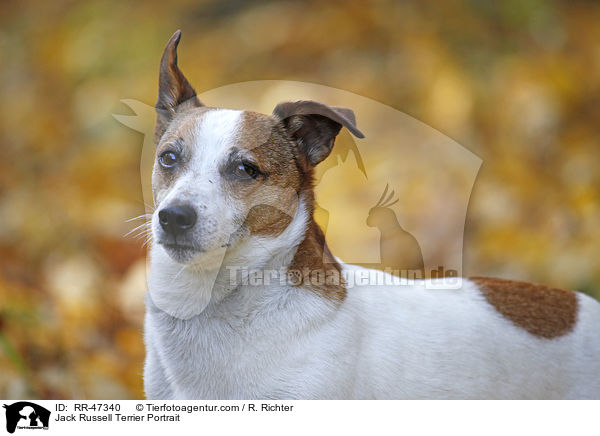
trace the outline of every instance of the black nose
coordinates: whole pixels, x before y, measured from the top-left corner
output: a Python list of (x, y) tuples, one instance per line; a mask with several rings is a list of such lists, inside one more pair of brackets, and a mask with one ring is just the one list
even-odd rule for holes
[(160, 224), (164, 231), (175, 236), (183, 233), (194, 226), (197, 216), (193, 208), (189, 206), (184, 205), (182, 206), (175, 206), (167, 207), (159, 211), (158, 215)]

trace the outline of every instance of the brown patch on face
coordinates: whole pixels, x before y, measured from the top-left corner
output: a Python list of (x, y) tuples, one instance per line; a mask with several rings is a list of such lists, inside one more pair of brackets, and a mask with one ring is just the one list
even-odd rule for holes
[(242, 181), (236, 180), (231, 181), (231, 191), (238, 201), (243, 202), (247, 205), (248, 211), (244, 225), (252, 235), (272, 236), (276, 237), (287, 228), (296, 212), (298, 204), (298, 196), (301, 189), (303, 176), (294, 163), (295, 157), (294, 144), (289, 141), (276, 121), (265, 115), (252, 112), (244, 112), (242, 116), (242, 126), (239, 135), (239, 142), (236, 146), (251, 156), (252, 162), (257, 164), (262, 175), (255, 180)]
[(286, 229), (293, 219), (289, 214), (280, 210), (276, 207), (268, 205), (260, 205), (252, 207), (248, 214), (245, 221), (245, 225), (251, 234), (255, 235), (276, 236), (280, 234)]
[(564, 335), (571, 332), (576, 322), (578, 305), (575, 292), (530, 283), (492, 278), (473, 277), (469, 279), (477, 284), (488, 302), (498, 310), (504, 317), (533, 335), (550, 339)]
[(244, 112), (241, 136), (245, 142), (238, 144), (254, 157), (266, 177), (249, 183), (237, 183), (233, 194), (241, 201), (246, 201), (251, 208), (244, 223), (251, 234), (258, 235), (277, 236), (287, 228), (297, 211), (299, 198), (303, 198), (309, 216), (306, 233), (288, 269), (288, 273), (294, 277), (292, 283), (317, 293), (333, 301), (342, 302), (346, 294), (345, 284), (341, 274), (341, 267), (330, 252), (321, 230), (313, 219), (314, 207), (313, 179), (314, 169), (300, 152), (296, 143), (288, 136), (281, 123), (271, 117), (251, 112)]

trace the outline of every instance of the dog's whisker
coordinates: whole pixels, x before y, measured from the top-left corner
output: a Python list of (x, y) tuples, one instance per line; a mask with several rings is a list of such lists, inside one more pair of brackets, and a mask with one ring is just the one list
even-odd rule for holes
[(140, 219), (150, 220), (152, 216), (152, 214), (143, 214), (126, 220), (125, 222), (131, 222)]
[(136, 237), (135, 236), (135, 240), (140, 241), (144, 241), (151, 235), (147, 234), (142, 234), (140, 235)]
[(144, 227), (149, 227), (149, 222), (145, 222), (126, 233), (123, 237), (127, 237), (141, 230), (141, 231), (145, 231)]
[(143, 248), (148, 246), (151, 241), (152, 243), (152, 238), (153, 240), (151, 233), (144, 242), (143, 241), (142, 248)]
[(133, 236), (134, 239), (139, 240), (145, 239), (149, 236), (151, 235), (151, 230), (149, 227), (148, 229), (144, 229), (140, 231), (137, 235)]

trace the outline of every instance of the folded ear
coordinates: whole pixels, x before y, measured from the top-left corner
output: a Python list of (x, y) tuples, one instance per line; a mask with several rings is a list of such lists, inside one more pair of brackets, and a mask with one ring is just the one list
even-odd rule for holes
[(163, 53), (160, 64), (159, 81), (159, 88), (158, 99), (155, 107), (157, 114), (157, 122), (155, 132), (155, 139), (157, 143), (164, 132), (168, 124), (178, 111), (184, 110), (189, 108), (202, 106), (202, 103), (197, 99), (195, 91), (178, 67), (177, 64), (177, 49), (181, 36), (181, 31), (177, 30), (170, 39)]
[(343, 126), (358, 138), (365, 137), (357, 128), (354, 112), (350, 109), (341, 107), (329, 106), (313, 101), (297, 101), (295, 102), (286, 102), (278, 104), (273, 111), (273, 116), (280, 120), (291, 136), (298, 144), (310, 164), (314, 166), (325, 159), (330, 153), (337, 135)]

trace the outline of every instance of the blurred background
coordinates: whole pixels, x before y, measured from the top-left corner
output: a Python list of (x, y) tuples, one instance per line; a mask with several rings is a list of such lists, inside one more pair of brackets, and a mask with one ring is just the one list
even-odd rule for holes
[[(469, 203), (463, 251), (463, 274), (507, 277), (577, 289), (600, 298), (600, 23), (600, 2), (523, 0), (443, 2), (425, 1), (189, 1), (185, 2), (56, 1), (3, 2), (0, 20), (0, 91), (3, 103), (0, 108), (0, 394), (0, 398), (48, 398), (117, 399), (142, 398), (143, 341), (142, 330), (146, 253), (141, 241), (124, 235), (142, 222), (127, 220), (146, 211), (139, 170), (144, 136), (118, 123), (111, 114), (134, 114), (120, 99), (134, 99), (152, 106), (156, 98), (158, 62), (166, 41), (178, 27), (184, 32), (179, 62), (199, 93), (233, 83), (267, 79), (302, 81), (342, 89), (374, 100), (408, 114), (457, 142), (483, 160)], [(368, 212), (378, 198), (370, 198), (363, 205)]]

